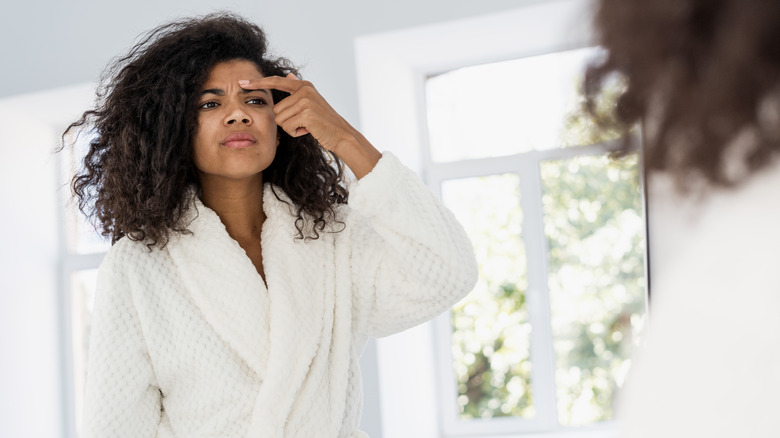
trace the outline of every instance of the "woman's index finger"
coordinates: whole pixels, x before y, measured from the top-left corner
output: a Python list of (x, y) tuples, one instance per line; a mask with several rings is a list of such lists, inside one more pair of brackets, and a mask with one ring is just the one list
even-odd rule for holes
[(265, 77), (260, 79), (251, 81), (247, 80), (238, 81), (240, 86), (245, 89), (273, 89), (289, 93), (292, 93), (298, 90), (301, 81), (288, 75), (288, 77), (272, 76)]

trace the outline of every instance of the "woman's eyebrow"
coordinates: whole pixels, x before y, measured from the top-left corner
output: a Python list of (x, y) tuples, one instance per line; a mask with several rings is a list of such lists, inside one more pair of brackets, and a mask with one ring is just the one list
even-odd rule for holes
[[(200, 95), (202, 96), (206, 94), (213, 94), (219, 96), (223, 96), (226, 94), (224, 90), (217, 88), (212, 89), (208, 89), (201, 91)], [(270, 92), (265, 89), (245, 89), (241, 88), (241, 94), (247, 94), (253, 92), (261, 92), (266, 94), (270, 96)]]
[(271, 95), (270, 91), (266, 89), (243, 89), (242, 87), (241, 92), (243, 94), (245, 94), (255, 92), (260, 92), (264, 93), (270, 97)]
[(215, 88), (216, 89), (208, 89), (201, 91), (200, 95), (210, 94), (214, 94), (218, 96), (223, 96), (225, 95), (225, 91), (223, 89), (219, 89)]

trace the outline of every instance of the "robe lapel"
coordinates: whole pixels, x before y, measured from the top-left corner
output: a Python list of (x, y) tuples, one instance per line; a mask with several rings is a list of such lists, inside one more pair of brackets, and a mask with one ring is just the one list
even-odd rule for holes
[(325, 320), (325, 311), (333, 306), (326, 305), (328, 289), (325, 285), (325, 263), (332, 263), (332, 257), (328, 257), (328, 249), (333, 247), (331, 240), (322, 234), (318, 240), (296, 239), (295, 216), (288, 205), (279, 201), (267, 185), (264, 194), (264, 206), (267, 216), (262, 235), (264, 264), (270, 299), (270, 348), (265, 379), (256, 400), (248, 436), (282, 437), (297, 395), (301, 392), (316, 356), (320, 354), (323, 332), (330, 333)]
[(268, 300), (264, 283), (244, 251), (228, 234), (216, 213), (203, 205), (197, 198), (193, 196), (193, 203), (188, 212), (192, 235), (175, 235), (169, 243), (168, 250), (194, 303), (214, 330), (260, 378), (265, 376), (265, 357), (262, 353), (268, 351)]

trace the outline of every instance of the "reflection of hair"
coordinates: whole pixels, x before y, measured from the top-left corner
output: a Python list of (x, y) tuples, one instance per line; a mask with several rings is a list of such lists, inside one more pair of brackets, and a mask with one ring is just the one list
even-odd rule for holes
[(613, 119), (625, 133), (637, 122), (645, 122), (644, 157), (648, 170), (670, 170), (685, 187), (692, 176), (700, 177), (714, 185), (730, 186), (744, 179), (746, 172), (760, 169), (780, 148), (780, 2), (768, 0), (601, 0), (595, 20), (601, 43), (607, 50), (607, 56), (591, 65), (586, 73), (585, 90), (590, 115), (598, 118), (597, 101), (614, 73), (625, 79), (627, 87), (618, 99)]
[[(296, 70), (288, 60), (267, 58), (267, 39), (259, 27), (233, 15), (216, 14), (167, 24), (151, 31), (123, 57), (117, 59), (104, 75), (95, 108), (84, 113), (80, 119), (69, 126), (65, 133), (85, 125), (94, 127), (98, 137), (90, 143), (83, 170), (74, 177), (72, 183), (81, 210), (96, 221), (105, 236), (110, 236), (113, 243), (123, 236), (161, 247), (166, 245), (171, 232), (188, 233), (181, 219), (188, 202), (187, 195), (192, 188), (201, 189), (191, 150), (197, 122), (197, 99), (201, 87), (216, 64), (233, 59), (243, 59), (255, 63), (264, 76), (285, 75)], [(336, 168), (311, 135), (293, 138), (279, 128), (280, 142), (274, 161), (263, 173), (263, 180), (281, 188), (297, 206), (299, 237), (317, 238), (328, 222), (336, 221), (334, 205), (346, 203), (348, 194), (343, 185), (343, 164), (331, 153)], [(274, 90), (273, 97), (276, 103), (289, 94)], [(304, 237), (304, 228), (310, 232)]]

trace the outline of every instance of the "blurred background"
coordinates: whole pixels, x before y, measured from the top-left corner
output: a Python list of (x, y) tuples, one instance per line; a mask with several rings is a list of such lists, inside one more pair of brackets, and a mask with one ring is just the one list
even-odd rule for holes
[[(274, 54), (288, 57), (348, 121), (362, 130), (378, 149), (393, 151), (416, 172), (460, 219), (474, 243), (481, 274), (475, 290), (448, 314), (409, 331), (370, 343), (362, 358), (365, 399), (362, 426), (372, 437), (615, 437), (613, 406), (645, 325), (651, 248), (653, 273), (675, 231), (658, 225), (661, 216), (647, 199), (636, 153), (617, 159), (609, 158), (617, 136), (593, 128), (579, 113), (581, 75), (587, 60), (599, 55), (589, 29), (589, 3), (582, 0), (398, 0), (394, 2), (348, 0), (244, 1), (89, 2), (48, 0), (5, 4), (0, 19), (0, 151), (0, 437), (77, 437), (86, 364), (95, 273), (108, 247), (69, 205), (68, 178), (79, 164), (80, 147), (54, 154), (63, 130), (93, 103), (96, 80), (110, 59), (126, 52), (142, 33), (173, 18), (225, 10), (241, 14), (265, 27)], [(648, 210), (653, 237), (648, 245)]]

